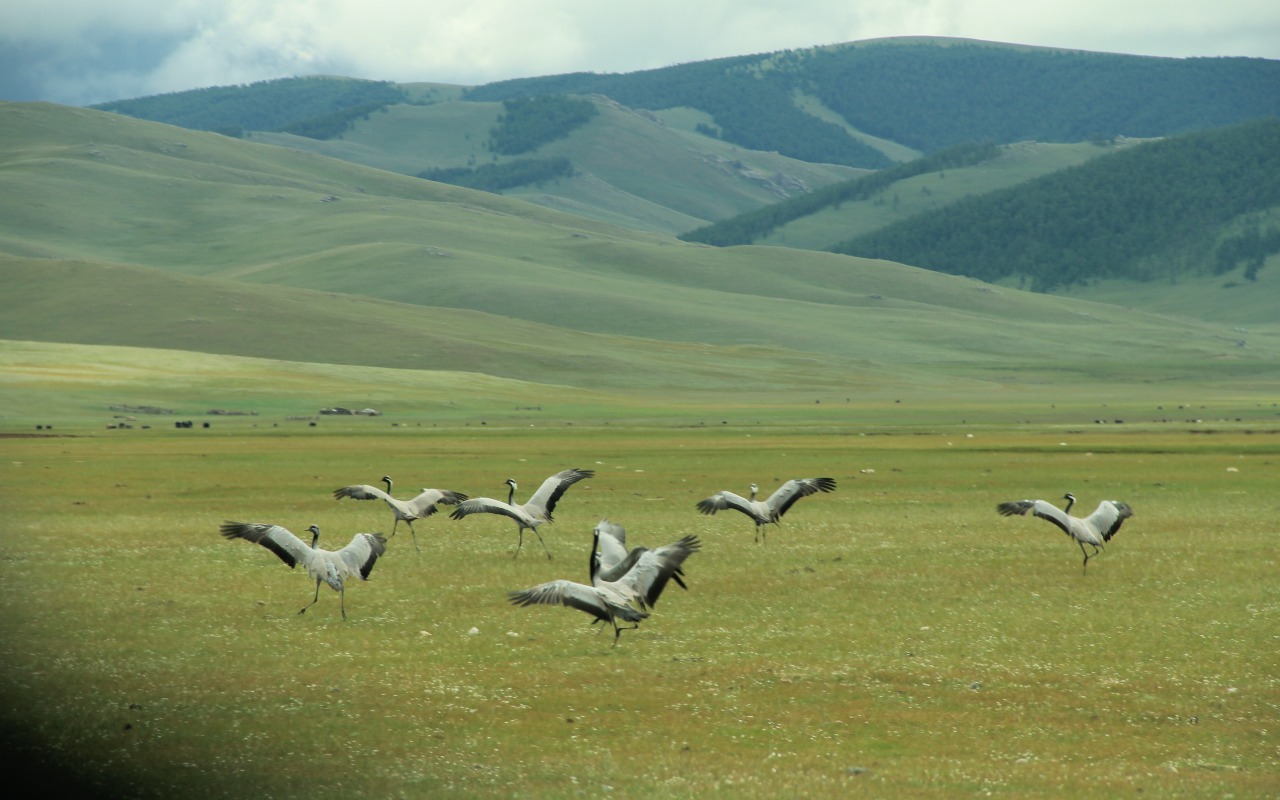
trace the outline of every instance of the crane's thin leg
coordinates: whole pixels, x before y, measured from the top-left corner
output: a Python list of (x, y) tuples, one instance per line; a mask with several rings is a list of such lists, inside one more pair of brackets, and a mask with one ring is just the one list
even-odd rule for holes
[[(1083, 570), (1082, 574), (1087, 574), (1087, 563), (1091, 556), (1092, 555), (1085, 551), (1083, 542), (1078, 542), (1081, 550), (1084, 555), (1083, 566)], [(1094, 549), (1094, 556), (1097, 552), (1096, 546)]]
[(518, 531), (518, 535), (519, 535), (517, 547), (513, 554), (513, 558), (517, 557), (521, 551), (523, 539), (523, 532), (524, 528), (520, 527)]
[(407, 524), (411, 532), (416, 553), (420, 555), (420, 550), (417, 544), (416, 539), (416, 532), (413, 527), (411, 521), (406, 520), (406, 524)]
[(544, 548), (544, 550), (546, 553), (548, 560), (552, 560), (552, 556), (550, 552), (540, 534), (535, 527), (533, 531), (537, 537)]
[(305, 612), (309, 608), (317, 602), (320, 588), (321, 580), (317, 578), (316, 585), (316, 591), (315, 596), (312, 602), (303, 607), (298, 613), (301, 614)]
[(345, 587), (340, 590), (340, 604), (342, 616), (344, 623), (347, 619), (345, 612)]
[(637, 630), (640, 626), (636, 623), (631, 626), (623, 627), (619, 627), (616, 622), (616, 618), (611, 620), (615, 630), (615, 640), (614, 645), (615, 647), (620, 637), (621, 630)]

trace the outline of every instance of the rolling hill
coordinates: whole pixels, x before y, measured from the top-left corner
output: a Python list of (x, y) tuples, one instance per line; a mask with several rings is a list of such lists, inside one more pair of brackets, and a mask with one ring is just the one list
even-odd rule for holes
[(395, 106), (356, 122), (341, 138), (318, 140), (285, 133), (256, 132), (248, 136), (253, 141), (292, 147), (411, 175), (434, 169), (508, 163), (527, 157), (568, 159), (573, 169), (572, 176), (508, 189), (504, 193), (559, 210), (643, 230), (673, 234), (853, 177), (866, 171), (838, 165), (811, 163), (768, 152), (752, 151), (689, 131), (665, 120), (664, 115), (635, 111), (598, 95), (590, 99), (601, 113), (565, 138), (543, 145), (534, 154), (509, 156), (495, 154), (486, 147), (487, 136), (502, 111), (501, 102), (455, 102)]
[(1274, 380), (1280, 345), (1275, 327), (1247, 332), (1098, 303), (1067, 301), (882, 261), (772, 247), (714, 248), (562, 214), (516, 199), (442, 185), (302, 152), (98, 112), (41, 104), (2, 104), (0, 108), (0, 268), (8, 287), (0, 302), (0, 338), (86, 345), (116, 345), (380, 368), (478, 373), (527, 383), (531, 397), (550, 384), (645, 394), (669, 401), (720, 396), (782, 400), (909, 387), (966, 387), (966, 391), (1078, 391), (1115, 381), (1154, 385), (1212, 378), (1219, 386)]
[[(1064, 145), (1034, 144), (955, 148), (746, 213), (682, 235), (682, 239), (720, 245), (761, 243), (813, 248), (896, 261), (1042, 291), (1078, 291), (1106, 279), (1126, 281), (1131, 291), (1154, 282), (1166, 286), (1216, 279), (1216, 292), (1255, 282), (1268, 261), (1280, 253), (1280, 121), (1267, 119), (1156, 140)], [(1232, 318), (1226, 308), (1235, 306), (1238, 320), (1278, 319), (1275, 303), (1263, 293), (1235, 292), (1233, 301), (1201, 306), (1219, 320)]]
[[(713, 60), (627, 74), (576, 73), (465, 87), (310, 77), (102, 103), (97, 108), (157, 121), (242, 135), (413, 175), (432, 169), (504, 166), (520, 158), (568, 159), (572, 177), (534, 182), (505, 192), (560, 210), (654, 232), (683, 233), (861, 174), (969, 142), (1062, 144), (1169, 136), (1280, 114), (1280, 63), (1261, 59), (1169, 59), (1057, 50), (957, 39), (908, 37)], [(589, 96), (604, 113), (567, 136), (522, 155), (502, 154), (492, 146), (492, 133), (507, 101), (567, 94)]]

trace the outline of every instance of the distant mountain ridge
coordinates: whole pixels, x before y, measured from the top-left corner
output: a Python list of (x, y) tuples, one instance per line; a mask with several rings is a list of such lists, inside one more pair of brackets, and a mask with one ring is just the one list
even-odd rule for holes
[[(391, 104), (411, 102), (403, 88), (389, 82), (332, 77), (308, 77), (262, 81), (244, 85), (220, 86), (96, 104), (93, 108), (197, 130), (206, 130), (237, 136), (247, 131), (288, 131), (307, 128), (318, 120), (337, 118), (347, 119)], [(314, 138), (327, 138), (342, 132), (330, 126)]]
[(965, 142), (1005, 143), (1030, 139), (1060, 142), (1082, 141), (1091, 137), (1156, 137), (1222, 126), (1280, 113), (1280, 61), (1248, 58), (1175, 59), (1024, 47), (966, 40), (892, 39), (715, 60), (620, 75), (581, 73), (497, 82), (468, 90), (467, 99), (499, 100), (522, 95), (550, 93), (600, 93), (635, 108), (697, 107), (714, 116), (725, 139), (755, 149), (771, 149), (806, 160), (822, 159), (873, 168), (885, 165), (872, 159), (859, 161), (835, 147), (818, 155), (804, 137), (818, 128), (791, 100), (795, 93), (809, 93), (858, 130), (929, 153)]
[[(956, 39), (906, 38), (742, 56), (623, 74), (573, 73), (461, 87), (314, 77), (177, 93), (101, 105), (102, 109), (284, 145), (407, 174), (493, 191), (585, 217), (715, 245), (766, 244), (856, 253), (1050, 291), (1073, 290), (1113, 277), (1138, 280), (1222, 272), (1233, 248), (1250, 250), (1247, 281), (1258, 275), (1257, 251), (1280, 225), (1267, 193), (1274, 164), (1261, 155), (1261, 172), (1229, 168), (1221, 151), (1210, 160), (1232, 178), (1198, 183), (1195, 172), (1161, 159), (1183, 159), (1177, 145), (1084, 171), (1083, 162), (1143, 149), (1143, 141), (1181, 138), (1280, 117), (1280, 61), (1248, 58), (1172, 59), (1053, 49)], [(1181, 213), (1159, 215), (1160, 225), (1139, 218), (1174, 196), (1139, 191), (1177, 176)], [(587, 110), (566, 126), (554, 116), (576, 106)], [(1014, 152), (1025, 167), (1009, 169)]]
[[(634, 109), (695, 108), (712, 119), (702, 130), (745, 148), (776, 151), (794, 158), (875, 169), (889, 165), (886, 156), (836, 124), (816, 117), (796, 102), (797, 95), (812, 96), (859, 131), (928, 153), (968, 142), (1006, 143), (1028, 139), (1061, 142), (1120, 136), (1148, 138), (1224, 126), (1280, 113), (1280, 61), (1252, 58), (1165, 58), (1038, 48), (957, 39), (907, 38), (872, 41), (704, 61), (624, 74), (575, 73), (502, 81), (466, 89), (461, 99), (482, 103), (551, 94), (601, 94)], [(219, 87), (98, 104), (95, 108), (200, 129), (278, 130), (323, 115), (378, 103), (428, 102), (386, 82), (331, 78), (297, 78), (233, 87)]]

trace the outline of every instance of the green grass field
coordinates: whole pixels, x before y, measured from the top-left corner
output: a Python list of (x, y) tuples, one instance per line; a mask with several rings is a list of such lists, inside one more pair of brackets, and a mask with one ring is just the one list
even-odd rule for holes
[[(889, 428), (868, 426), (675, 428), (375, 427), (266, 428), (264, 421), (234, 420), (208, 429), (67, 430), (58, 436), (3, 439), (3, 695), (8, 751), (55, 784), (129, 797), (621, 796), (642, 797), (894, 796), (1269, 797), (1280, 784), (1276, 487), (1280, 440), (1252, 425), (1075, 428), (1059, 425)], [(315, 522), (332, 548), (360, 530), (391, 530), (385, 505), (331, 499), (333, 488), (392, 475), (402, 496), (423, 485), (503, 498), (503, 479), (516, 477), (524, 497), (545, 475), (569, 466), (595, 469), (596, 477), (569, 490), (543, 533), (556, 558), (548, 562), (534, 539), (513, 559), (514, 526), (503, 518), (434, 516), (418, 525), (419, 556), (400, 533), (367, 582), (350, 587), (345, 624), (330, 589), (301, 617), (314, 585), (263, 548), (217, 535), (223, 519), (277, 522), (299, 533)], [(694, 532), (705, 546), (685, 564), (688, 592), (671, 585), (651, 618), (615, 645), (579, 611), (509, 606), (504, 593), (560, 577), (585, 581), (590, 529), (603, 516), (626, 526), (630, 544), (656, 546)], [(1137, 513), (1082, 576), (1079, 549), (1044, 520), (997, 517), (995, 503), (1029, 496), (1055, 500), (1070, 489), (1088, 511), (1102, 498), (1126, 499)], [(760, 546), (741, 515), (699, 516), (693, 504), (716, 491), (822, 474), (837, 478), (837, 492), (800, 501)]]

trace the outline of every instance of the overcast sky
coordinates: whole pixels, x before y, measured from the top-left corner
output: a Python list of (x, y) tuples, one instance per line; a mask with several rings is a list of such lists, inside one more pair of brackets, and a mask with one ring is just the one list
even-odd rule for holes
[(1275, 0), (1046, 0), (1015, 2), (992, 0), (469, 0), (3, 0), (0, 4), (0, 100), (46, 100), (76, 105), (203, 87), (309, 74), (331, 74), (401, 82), (425, 81), (474, 85), (501, 79), (577, 71), (626, 72), (714, 58), (902, 35), (933, 35), (1154, 56), (1247, 56), (1280, 59), (1280, 3)]

